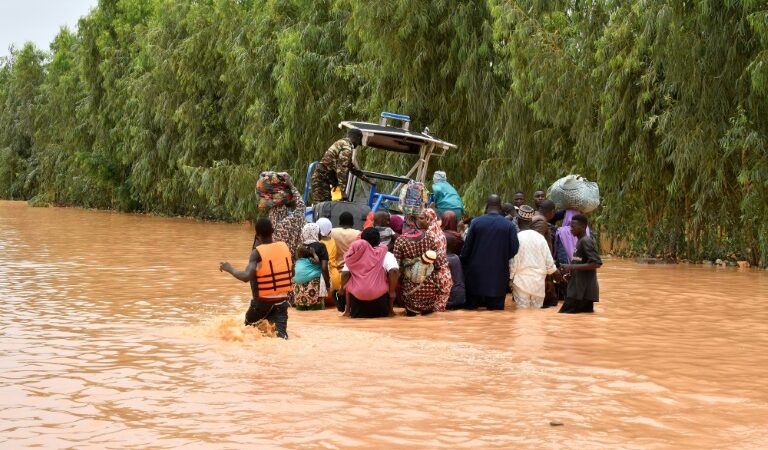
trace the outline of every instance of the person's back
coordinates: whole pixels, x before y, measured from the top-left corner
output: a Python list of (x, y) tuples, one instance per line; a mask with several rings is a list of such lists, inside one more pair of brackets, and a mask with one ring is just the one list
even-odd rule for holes
[(489, 213), (473, 220), (468, 233), (461, 255), (466, 283), (467, 301), (467, 308), (474, 309), (482, 303), (487, 303), (490, 309), (503, 309), (505, 296), (508, 285), (509, 273), (509, 260), (517, 254), (518, 246), (517, 234), (514, 225), (503, 217), (500, 213), (500, 204), (496, 196), (492, 196), (489, 200)]
[(435, 207), (438, 213), (438, 217), (442, 217), (443, 213), (447, 211), (452, 211), (456, 213), (457, 218), (462, 218), (464, 206), (462, 200), (456, 189), (448, 182), (445, 172), (439, 171), (435, 171), (433, 178), (432, 192), (433, 194)]
[(466, 302), (466, 294), (463, 270), (459, 256), (448, 252), (447, 257), (453, 283), (447, 307), (450, 309), (462, 308)]
[(513, 281), (513, 296), (519, 307), (542, 307), (545, 297), (546, 276), (556, 271), (556, 267), (545, 238), (535, 230), (527, 229), (518, 233), (519, 249), (511, 264), (510, 276)]

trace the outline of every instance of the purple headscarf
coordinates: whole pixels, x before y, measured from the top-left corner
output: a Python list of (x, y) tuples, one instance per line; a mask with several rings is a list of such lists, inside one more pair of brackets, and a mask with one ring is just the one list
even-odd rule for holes
[[(566, 252), (567, 259), (567, 263), (570, 264), (578, 241), (578, 238), (571, 233), (571, 228), (570, 226), (573, 216), (581, 213), (577, 210), (573, 209), (568, 209), (565, 214), (562, 226), (558, 228), (557, 233), (559, 240)], [(591, 235), (589, 227), (587, 227), (586, 233), (587, 237)]]

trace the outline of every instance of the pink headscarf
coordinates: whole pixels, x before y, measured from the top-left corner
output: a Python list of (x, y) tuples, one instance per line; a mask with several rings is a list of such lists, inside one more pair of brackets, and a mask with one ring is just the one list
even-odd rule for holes
[(383, 262), (387, 252), (387, 248), (383, 246), (372, 247), (368, 241), (361, 239), (352, 243), (343, 258), (350, 274), (350, 278), (346, 285), (346, 290), (359, 300), (374, 300), (379, 298), (387, 292), (389, 288), (386, 272), (383, 267)]

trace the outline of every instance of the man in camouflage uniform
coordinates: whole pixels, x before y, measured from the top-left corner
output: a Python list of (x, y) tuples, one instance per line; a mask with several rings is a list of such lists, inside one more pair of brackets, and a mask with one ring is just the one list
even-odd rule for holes
[(341, 189), (344, 201), (346, 198), (346, 189), (350, 172), (364, 181), (369, 181), (352, 161), (353, 149), (362, 144), (362, 132), (357, 129), (349, 129), (348, 136), (337, 141), (327, 150), (314, 171), (311, 180), (311, 199), (314, 204), (331, 200), (331, 189), (337, 186)]

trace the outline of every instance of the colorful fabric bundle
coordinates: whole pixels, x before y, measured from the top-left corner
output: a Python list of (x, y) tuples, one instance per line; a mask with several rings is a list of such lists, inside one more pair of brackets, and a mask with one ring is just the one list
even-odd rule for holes
[(423, 183), (414, 181), (410, 181), (407, 185), (402, 188), (400, 199), (400, 204), (403, 215), (417, 215), (421, 214), (425, 206), (427, 198), (427, 192)]
[(555, 202), (557, 208), (562, 209), (575, 209), (585, 214), (592, 212), (600, 205), (600, 198), (599, 189), (597, 183), (589, 181), (580, 175), (569, 175), (556, 181), (549, 189), (548, 197)]
[(285, 172), (280, 172), (266, 171), (261, 173), (256, 184), (256, 193), (259, 198), (259, 208), (270, 208), (284, 206), (291, 208), (295, 207), (296, 203), (292, 189), (290, 176)]

